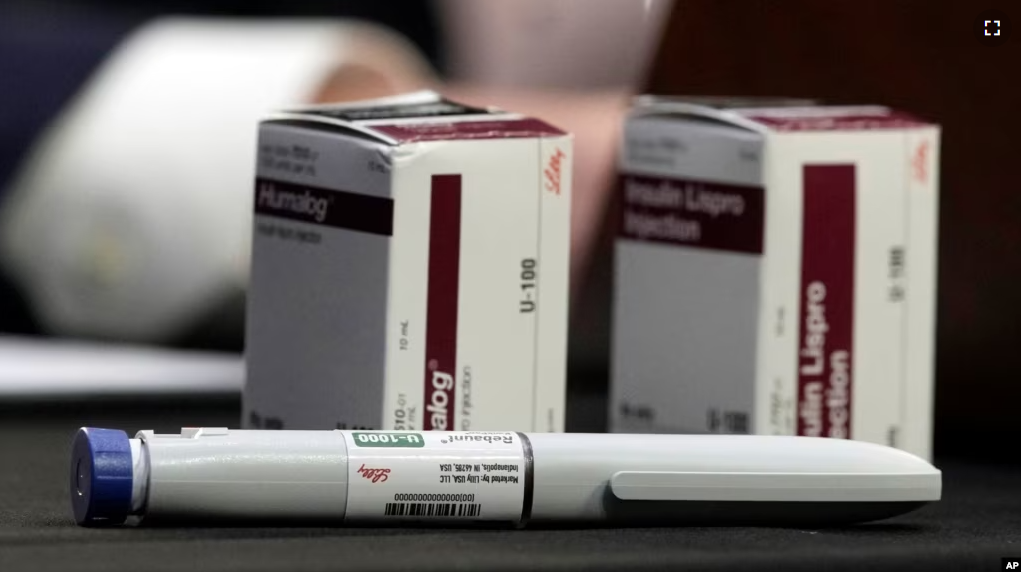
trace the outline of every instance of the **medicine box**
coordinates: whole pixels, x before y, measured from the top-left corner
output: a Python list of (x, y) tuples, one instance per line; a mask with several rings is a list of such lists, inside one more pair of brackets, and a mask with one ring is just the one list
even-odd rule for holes
[(616, 240), (610, 411), (613, 432), (746, 433), (848, 438), (896, 446), (927, 459), (931, 456), (936, 283), (939, 126), (882, 106), (834, 106), (645, 96), (638, 98), (626, 121), (620, 157), (619, 226)]
[(465, 106), (428, 91), (391, 98), (288, 110), (268, 116), (259, 126), (250, 287), (248, 294), (244, 423), (247, 427), (302, 429), (475, 430), (564, 431), (572, 152), (572, 136), (540, 120), (498, 110)]

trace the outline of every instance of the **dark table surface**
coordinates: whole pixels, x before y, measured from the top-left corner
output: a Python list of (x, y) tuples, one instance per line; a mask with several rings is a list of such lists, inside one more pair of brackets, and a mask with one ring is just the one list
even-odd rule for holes
[(72, 520), (66, 486), (70, 441), (77, 427), (86, 425), (136, 430), (175, 431), (186, 425), (238, 426), (239, 402), (234, 398), (199, 403), (171, 400), (112, 403), (81, 402), (50, 407), (37, 404), (0, 405), (0, 571), (35, 570), (286, 570), (615, 570), (672, 569), (699, 570), (1000, 570), (1000, 557), (1021, 556), (1021, 467), (939, 459), (935, 462), (944, 472), (944, 500), (913, 513), (879, 523), (837, 529), (707, 528), (649, 528), (578, 530), (441, 530), (310, 528), (148, 528), (105, 530), (78, 528)]

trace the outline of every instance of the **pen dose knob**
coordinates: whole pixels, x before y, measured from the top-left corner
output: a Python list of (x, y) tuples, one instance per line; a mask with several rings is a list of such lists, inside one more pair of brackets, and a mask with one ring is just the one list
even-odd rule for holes
[(125, 521), (131, 510), (133, 481), (133, 465), (129, 437), (124, 431), (98, 428), (80, 428), (73, 441), (70, 469), (70, 493), (75, 521), (80, 525), (97, 526), (121, 524)]

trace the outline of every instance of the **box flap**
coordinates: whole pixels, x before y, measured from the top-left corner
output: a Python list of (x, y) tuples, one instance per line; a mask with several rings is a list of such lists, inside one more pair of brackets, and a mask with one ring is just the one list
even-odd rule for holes
[(751, 120), (734, 110), (748, 110), (761, 108), (778, 109), (793, 107), (805, 108), (817, 104), (812, 99), (715, 96), (665, 96), (643, 95), (634, 99), (631, 117), (654, 116), (673, 116), (721, 123), (756, 132), (768, 131), (767, 126)]
[(680, 96), (676, 97), (642, 96), (635, 100), (632, 116), (652, 116), (661, 115), (686, 117), (723, 123), (757, 132), (822, 131), (852, 131), (911, 128), (929, 126), (933, 124), (909, 114), (886, 107), (873, 105), (847, 106), (823, 105), (808, 99)]
[(393, 145), (422, 141), (507, 138), (532, 138), (566, 135), (563, 131), (540, 120), (492, 108), (474, 107), (451, 101), (432, 91), (422, 91), (404, 95), (342, 104), (311, 105), (294, 108), (270, 115), (266, 120), (316, 124), (329, 128), (337, 128)]

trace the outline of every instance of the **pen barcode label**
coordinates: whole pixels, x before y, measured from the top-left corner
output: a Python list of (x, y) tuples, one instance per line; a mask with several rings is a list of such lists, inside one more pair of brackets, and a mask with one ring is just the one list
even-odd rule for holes
[(530, 478), (530, 468), (526, 462), (524, 443), (518, 433), (502, 431), (473, 432), (423, 431), (343, 431), (348, 453), (348, 485), (346, 522), (415, 520), (430, 522), (520, 522), (524, 514), (526, 484)]
[(384, 516), (438, 517), (477, 517), (481, 515), (481, 504), (469, 503), (403, 503), (391, 502), (386, 504)]

